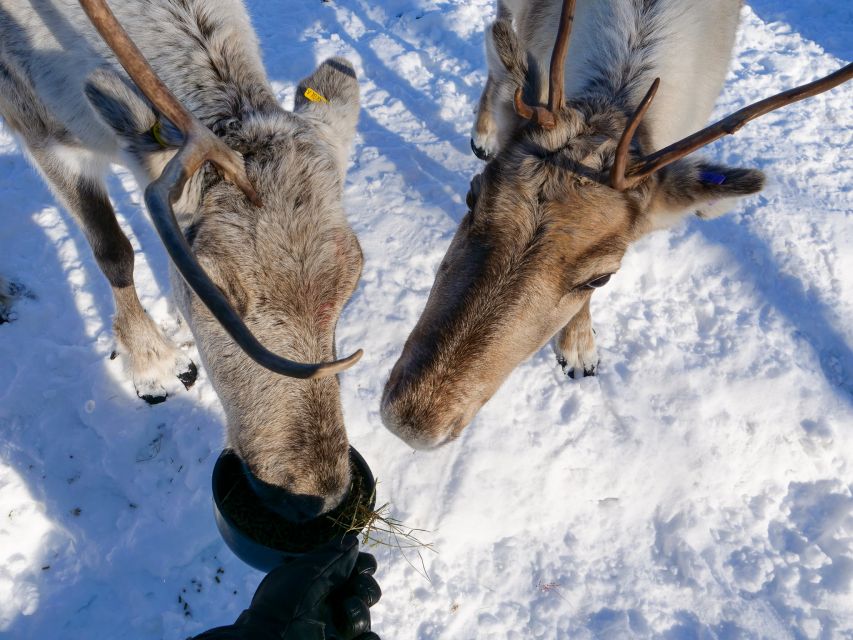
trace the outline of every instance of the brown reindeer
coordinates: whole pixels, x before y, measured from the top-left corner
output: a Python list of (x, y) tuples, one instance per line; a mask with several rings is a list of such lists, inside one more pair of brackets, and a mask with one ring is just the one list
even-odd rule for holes
[[(468, 199), (469, 211), (462, 221), (439, 268), (425, 308), (390, 375), (382, 396), (381, 415), (387, 427), (415, 448), (434, 448), (457, 437), (514, 368), (551, 340), (559, 362), (570, 375), (592, 375), (598, 365), (590, 315), (590, 298), (617, 270), (628, 246), (652, 230), (669, 226), (692, 211), (704, 219), (721, 214), (732, 199), (760, 191), (765, 178), (758, 170), (727, 167), (686, 156), (771, 110), (831, 88), (853, 77), (853, 64), (819, 81), (754, 104), (695, 134), (707, 120), (729, 64), (741, 0), (702, 2), (695, 0), (579, 0), (576, 14), (573, 0), (508, 0), (499, 4), (498, 17), (486, 38), (490, 78), (479, 107), (474, 144), (492, 159), (472, 182)], [(573, 23), (578, 36), (570, 41)]]

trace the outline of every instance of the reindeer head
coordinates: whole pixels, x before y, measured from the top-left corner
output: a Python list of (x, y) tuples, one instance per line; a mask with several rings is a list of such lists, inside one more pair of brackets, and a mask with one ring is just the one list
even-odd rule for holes
[(671, 223), (690, 211), (701, 213), (715, 201), (755, 193), (762, 188), (763, 175), (756, 170), (725, 167), (682, 157), (718, 133), (713, 127), (652, 156), (642, 118), (657, 89), (657, 81), (636, 110), (596, 95), (566, 103), (563, 99), (563, 61), (567, 47), (573, 2), (566, 0), (551, 67), (548, 106), (529, 106), (525, 98), (539, 104), (538, 71), (529, 68), (508, 19), (496, 22), (486, 47), (490, 57), (503, 65), (503, 76), (491, 69), (505, 100), (502, 146), (480, 176), (474, 177), (468, 197), (469, 212), (463, 219), (439, 268), (425, 309), (391, 373), (382, 397), (382, 417), (387, 427), (415, 448), (433, 448), (457, 437), (515, 367), (536, 352), (588, 303), (591, 295), (617, 272), (627, 247), (649, 231)]
[[(344, 171), (358, 113), (358, 91), (353, 68), (343, 59), (328, 60), (300, 84), (295, 113), (279, 111), (248, 119), (223, 137), (230, 147), (243, 152), (247, 174), (264, 207), (254, 207), (234, 185), (218, 180), (204, 188), (188, 234), (195, 257), (211, 279), (224, 293), (249, 330), (268, 348), (310, 363), (335, 359), (335, 328), (342, 309), (357, 285), (363, 262), (359, 242), (346, 222), (341, 204)], [(304, 379), (280, 375), (257, 364), (233, 341), (199, 297), (191, 294), (183, 279), (175, 274), (173, 285), (185, 317), (193, 331), (203, 361), (227, 414), (228, 441), (259, 481), (255, 486), (276, 489), (290, 519), (314, 517), (335, 507), (346, 494), (350, 482), (349, 450), (342, 413), (338, 380), (334, 375)], [(326, 102), (312, 103), (301, 96), (307, 87), (326, 98)]]
[[(178, 304), (194, 334), (201, 357), (227, 414), (229, 442), (252, 472), (256, 488), (275, 497), (290, 520), (311, 518), (336, 507), (350, 486), (349, 450), (335, 374), (357, 361), (360, 351), (345, 360), (323, 364), (304, 364), (274, 354), (283, 353), (302, 361), (322, 363), (335, 358), (335, 328), (340, 312), (356, 286), (363, 265), (360, 247), (344, 216), (341, 201), (346, 163), (358, 116), (358, 87), (353, 67), (343, 59), (327, 60), (299, 85), (294, 113), (283, 111), (262, 85), (250, 105), (215, 123), (218, 137), (187, 112), (160, 82), (101, 0), (80, 0), (137, 85), (131, 86), (109, 71), (95, 73), (86, 87), (89, 101), (118, 134), (134, 162), (159, 177), (146, 189), (146, 204), (174, 264), (173, 284)], [(183, 234), (172, 210), (173, 202), (187, 229)]]

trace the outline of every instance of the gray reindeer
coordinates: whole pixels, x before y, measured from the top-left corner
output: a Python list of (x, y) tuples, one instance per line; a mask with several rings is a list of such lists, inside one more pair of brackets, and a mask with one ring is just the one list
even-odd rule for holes
[(498, 18), (485, 38), (489, 73), (471, 140), (476, 154), (489, 160), (482, 174), (473, 179), (468, 197), (469, 212), (462, 220), (437, 273), (426, 307), (392, 370), (383, 393), (381, 413), (385, 426), (415, 448), (435, 448), (457, 437), (515, 367), (550, 341), (564, 370), (572, 376), (593, 374), (598, 363), (590, 313), (590, 297), (618, 270), (627, 246), (651, 231), (672, 225), (692, 211), (705, 220), (723, 213), (735, 198), (760, 191), (765, 178), (758, 170), (728, 167), (685, 156), (769, 111), (829, 89), (853, 77), (853, 64), (821, 80), (756, 103), (704, 129), (730, 63), (741, 0), (578, 0), (576, 15), (574, 0), (498, 0)]
[[(110, 161), (129, 166), (142, 188), (154, 223), (172, 259), (172, 283), (177, 304), (194, 335), (204, 365), (226, 411), (228, 441), (260, 481), (287, 493), (293, 519), (309, 518), (335, 507), (349, 489), (350, 467), (336, 374), (353, 364), (362, 352), (333, 363), (335, 325), (361, 274), (362, 256), (358, 241), (346, 221), (341, 203), (345, 168), (358, 117), (359, 91), (353, 67), (343, 59), (328, 59), (299, 85), (294, 112), (285, 111), (276, 101), (261, 62), (257, 40), (240, 0), (114, 0), (113, 13), (101, 0), (0, 0), (0, 113), (58, 199), (81, 225), (100, 267), (112, 287), (116, 308), (114, 331), (138, 395), (152, 404), (164, 400), (177, 378), (188, 387), (196, 380), (195, 365), (162, 334), (140, 305), (133, 283), (134, 252), (117, 223), (103, 180)], [(9, 305), (8, 286), (0, 279), (0, 304)], [(310, 365), (275, 354), (286, 353)]]

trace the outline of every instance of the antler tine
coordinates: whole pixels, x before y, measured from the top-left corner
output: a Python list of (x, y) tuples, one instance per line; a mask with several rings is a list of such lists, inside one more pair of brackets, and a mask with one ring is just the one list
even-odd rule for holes
[(660, 85), (660, 78), (656, 78), (637, 108), (628, 121), (618, 144), (613, 165), (610, 176), (610, 185), (617, 190), (622, 191), (630, 187), (625, 177), (628, 161), (630, 144)]
[(853, 79), (853, 62), (835, 72), (815, 81), (780, 93), (743, 108), (712, 125), (644, 158), (638, 166), (630, 170), (623, 183), (623, 188), (629, 188), (664, 167), (721, 138), (735, 133), (752, 120), (788, 105), (827, 91)]
[(556, 113), (563, 106), (564, 90), (564, 69), (566, 56), (574, 18), (575, 0), (564, 0), (562, 8), (557, 37), (550, 62), (549, 83), (549, 95), (547, 108), (539, 106), (534, 107), (526, 104), (523, 100), (521, 87), (516, 90), (514, 101), (515, 110), (518, 115), (524, 118), (535, 122), (544, 128), (549, 129), (554, 127), (556, 123)]
[(220, 169), (226, 179), (238, 186), (257, 207), (261, 203), (246, 174), (242, 157), (226, 145), (184, 108), (158, 77), (103, 0), (79, 0), (80, 4), (104, 40), (141, 91), (156, 107), (185, 134), (185, 144), (170, 161), (159, 178), (147, 186), (145, 200), (153, 222), (168, 253), (183, 278), (235, 342), (250, 357), (262, 366), (274, 372), (291, 377), (306, 379), (335, 375), (356, 363), (364, 353), (360, 349), (347, 358), (327, 363), (299, 363), (277, 355), (265, 348), (251, 332), (220, 290), (210, 279), (196, 259), (179, 226), (172, 208), (172, 202), (180, 197), (186, 183), (205, 161), (211, 161)]
[(553, 114), (547, 109), (541, 106), (532, 107), (524, 102), (522, 95), (522, 88), (517, 88), (514, 97), (514, 104), (516, 113), (523, 118), (530, 120), (548, 129), (553, 128), (555, 121)]
[(574, 19), (575, 0), (564, 0), (558, 30), (558, 35), (550, 62), (548, 110), (552, 113), (556, 113), (563, 105), (565, 79), (564, 74), (565, 62)]

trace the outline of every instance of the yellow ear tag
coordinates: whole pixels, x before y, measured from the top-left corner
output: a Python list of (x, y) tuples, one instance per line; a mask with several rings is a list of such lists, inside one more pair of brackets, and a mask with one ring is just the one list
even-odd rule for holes
[(155, 140), (161, 147), (165, 149), (169, 147), (169, 146), (165, 141), (162, 136), (162, 126), (161, 121), (157, 120), (150, 130), (152, 136)]
[(328, 103), (329, 101), (323, 96), (314, 90), (309, 87), (304, 90), (304, 96), (309, 100), (313, 102), (317, 102)]

